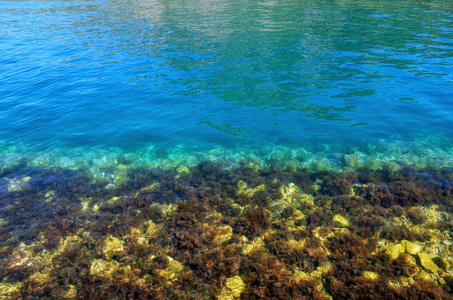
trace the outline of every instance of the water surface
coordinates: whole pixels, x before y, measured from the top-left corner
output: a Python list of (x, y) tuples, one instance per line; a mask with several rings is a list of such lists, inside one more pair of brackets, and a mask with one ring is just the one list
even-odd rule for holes
[(179, 144), (253, 148), (273, 144), (291, 147), (310, 147), (317, 144), (340, 144), (349, 146), (379, 139), (408, 141), (434, 134), (452, 137), (453, 75), (451, 71), (453, 52), (452, 26), (453, 10), (451, 1), (231, 1), (172, 1), (2, 1), (0, 16), (0, 78), (0, 139), (5, 142), (43, 148), (54, 147), (113, 146), (132, 151), (150, 145), (172, 148)]

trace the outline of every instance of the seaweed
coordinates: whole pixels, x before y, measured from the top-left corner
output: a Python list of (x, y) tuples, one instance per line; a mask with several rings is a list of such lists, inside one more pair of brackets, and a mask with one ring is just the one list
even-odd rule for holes
[[(181, 166), (167, 170), (133, 167), (128, 158), (119, 156), (116, 163), (127, 170), (124, 180), (115, 187), (110, 187), (102, 180), (95, 181), (84, 169), (74, 170), (29, 167), (25, 160), (0, 172), (0, 278), (8, 297), (12, 299), (54, 298), (105, 299), (199, 299), (231, 296), (229, 285), (233, 279), (243, 282), (237, 292), (242, 299), (340, 299), (452, 299), (453, 280), (448, 274), (449, 260), (439, 256), (431, 259), (443, 272), (423, 277), (423, 267), (409, 254), (402, 251), (391, 257), (385, 250), (405, 240), (430, 245), (433, 234), (428, 231), (435, 227), (441, 237), (450, 239), (453, 183), (453, 171), (446, 169), (418, 169), (406, 167), (396, 171), (389, 168), (378, 170), (361, 169), (349, 172), (317, 171), (273, 166), (261, 168), (253, 167), (246, 161), (236, 168), (226, 169), (212, 162), (203, 162), (187, 168)], [(288, 186), (310, 195), (314, 202), (284, 198)], [(426, 218), (421, 208), (436, 205), (439, 218), (434, 222)], [(348, 221), (339, 224), (339, 216)]]
[(415, 209), (408, 211), (407, 215), (409, 219), (413, 223), (417, 225), (423, 224), (427, 221), (427, 217), (424, 215), (423, 211), (419, 208), (415, 208)]

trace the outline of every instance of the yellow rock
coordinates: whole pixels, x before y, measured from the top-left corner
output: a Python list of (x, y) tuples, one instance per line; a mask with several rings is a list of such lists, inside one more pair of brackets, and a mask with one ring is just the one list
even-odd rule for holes
[(176, 168), (176, 172), (179, 174), (184, 173), (189, 173), (189, 171), (188, 167), (184, 166), (179, 166)]
[(62, 294), (63, 297), (69, 299), (75, 299), (77, 296), (77, 290), (75, 286), (73, 285), (69, 285), (69, 289)]
[(32, 279), (40, 284), (44, 284), (48, 280), (49, 276), (49, 273), (45, 273), (37, 272), (30, 276), (30, 279)]
[(415, 283), (414, 279), (410, 277), (403, 276), (399, 278), (398, 277), (398, 281), (401, 285), (406, 287), (411, 285)]
[(137, 244), (143, 246), (148, 246), (149, 244), (148, 245), (148, 240), (144, 237), (143, 236), (139, 236), (137, 240)]
[(421, 271), (415, 275), (415, 279), (418, 280), (422, 280), (429, 281), (431, 280), (431, 276), (427, 273), (423, 271)]
[(401, 219), (397, 217), (394, 217), (393, 220), (393, 225), (395, 226), (399, 226), (403, 225), (403, 223)]
[(125, 265), (121, 264), (114, 260), (113, 260), (94, 259), (92, 263), (90, 270), (90, 274), (92, 275), (96, 275), (106, 277), (112, 277), (112, 273), (118, 272), (124, 274), (130, 274), (131, 272), (131, 268), (129, 265), (123, 266)]
[(158, 188), (161, 185), (158, 182), (154, 182), (154, 183), (148, 186), (141, 189), (143, 191), (152, 191)]
[(90, 274), (93, 275), (97, 275), (107, 277), (111, 277), (111, 276), (114, 272), (119, 270), (120, 265), (118, 262), (111, 260), (113, 261), (108, 261), (101, 259), (96, 259), (92, 261), (92, 264), (90, 270)]
[(233, 230), (230, 226), (226, 225), (222, 226), (220, 226), (215, 229), (220, 233), (215, 236), (213, 241), (218, 245), (220, 245), (229, 240), (230, 240), (233, 234)]
[(349, 221), (344, 217), (338, 214), (336, 214), (333, 218), (334, 223), (336, 223), (337, 227), (348, 227), (349, 225)]
[(314, 206), (314, 196), (309, 194), (301, 193), (295, 198), (293, 198), (293, 202), (298, 201), (296, 202), (303, 203), (312, 207)]
[(302, 280), (310, 280), (311, 278), (307, 273), (299, 270), (296, 270), (294, 274), (294, 277), (295, 281)]
[(221, 293), (217, 298), (221, 300), (239, 299), (241, 295), (245, 288), (245, 284), (240, 276), (237, 275), (226, 280), (225, 288), (224, 288)]
[(122, 241), (110, 235), (104, 242), (103, 248), (103, 253), (106, 259), (110, 259), (116, 254), (123, 251), (124, 250)]
[(168, 215), (169, 214), (177, 210), (177, 205), (172, 203), (171, 204), (167, 204), (161, 205), (161, 209), (163, 213)]
[(28, 247), (23, 243), (21, 243), (13, 252), (10, 261), (10, 266), (13, 267), (17, 267), (22, 266), (29, 262), (32, 254)]
[(157, 225), (151, 220), (147, 221), (148, 227), (145, 233), (145, 235), (150, 236), (151, 236), (157, 233), (158, 229), (159, 229)]
[(99, 209), (99, 207), (96, 203), (93, 207), (93, 212), (97, 212)]
[(293, 204), (302, 203), (306, 203), (312, 206), (314, 205), (314, 197), (311, 195), (303, 193), (298, 186), (293, 183), (289, 183), (287, 186), (282, 186), (281, 189), (282, 196), (283, 194), (282, 200), (287, 203), (295, 203)]
[(379, 275), (375, 272), (368, 271), (364, 271), (362, 275), (364, 278), (374, 280), (378, 279)]
[(292, 216), (294, 220), (298, 220), (303, 219), (306, 217), (300, 210), (296, 209), (295, 210), (293, 216)]
[(396, 244), (392, 246), (391, 245), (388, 249), (387, 247), (386, 253), (389, 254), (392, 260), (395, 260), (400, 254), (405, 252), (405, 247), (401, 244)]
[(123, 267), (120, 268), (120, 271), (124, 274), (130, 274), (132, 271), (132, 269), (130, 265), (123, 266), (125, 265), (119, 265)]
[(252, 244), (249, 244), (245, 245), (242, 249), (242, 253), (243, 255), (247, 255), (251, 253), (254, 248), (254, 245)]
[(230, 290), (232, 291), (232, 292), (235, 297), (239, 297), (245, 287), (245, 285), (241, 277), (238, 275), (228, 279), (226, 283), (226, 287)]
[(115, 196), (110, 199), (105, 202), (111, 204), (112, 204), (116, 202), (122, 198)]
[(411, 255), (407, 253), (403, 253), (405, 254), (401, 254), (400, 260), (401, 258), (403, 262), (410, 265), (416, 265), (416, 261), (414, 257)]
[(249, 197), (253, 197), (256, 192), (264, 190), (267, 187), (263, 184), (258, 186), (254, 188), (247, 188), (247, 184), (243, 181), (239, 181), (237, 184), (238, 190), (239, 190), (239, 194), (246, 195)]
[(331, 262), (327, 262), (317, 267), (318, 272), (319, 271), (323, 273), (321, 274), (325, 274), (329, 273), (332, 269), (332, 265), (329, 263)]
[(66, 251), (67, 250), (69, 246), (71, 246), (75, 244), (83, 241), (83, 239), (77, 235), (72, 235), (67, 237), (63, 240), (62, 238), (60, 241), (60, 246), (57, 251), (58, 253), (62, 253)]
[(257, 237), (252, 242), (245, 245), (244, 246), (242, 249), (242, 253), (243, 255), (247, 255), (251, 253), (255, 248), (260, 248), (264, 246), (264, 242), (261, 238)]
[(322, 272), (318, 270), (316, 270), (312, 272), (311, 271), (310, 276), (311, 278), (315, 278), (320, 279), (322, 276)]
[(303, 249), (304, 247), (304, 245), (305, 241), (300, 242), (296, 240), (293, 239), (289, 239), (287, 243), (287, 245), (293, 248), (299, 249)]
[(23, 284), (22, 282), (12, 283), (6, 282), (5, 280), (0, 283), (0, 299), (17, 299), (20, 297), (11, 297), (14, 295), (18, 296), (19, 291)]
[(241, 190), (245, 190), (247, 187), (247, 185), (244, 181), (240, 180), (242, 181), (238, 181), (237, 186), (238, 189)]
[(283, 199), (287, 200), (287, 202), (292, 202), (292, 199), (295, 194), (299, 193), (299, 188), (293, 183), (289, 183), (288, 186), (282, 186), (281, 191), (283, 195)]
[(411, 255), (415, 255), (419, 253), (422, 249), (423, 248), (419, 245), (406, 240), (404, 240), (400, 243), (405, 247), (405, 252), (411, 254)]
[(322, 289), (320, 293), (320, 299), (325, 300), (331, 300), (334, 298), (329, 294), (328, 294), (326, 290)]
[(133, 228), (132, 226), (131, 231), (131, 235), (140, 235), (141, 233), (140, 229), (138, 228)]
[(168, 256), (167, 257), (169, 261), (169, 264), (167, 268), (159, 272), (159, 275), (167, 279), (168, 282), (172, 282), (176, 280), (177, 280), (178, 274), (182, 272), (184, 268), (179, 262)]
[(421, 252), (422, 253), (418, 253), (418, 258), (420, 259), (420, 263), (423, 268), (435, 274), (440, 270), (438, 266), (434, 263), (429, 255), (425, 253)]

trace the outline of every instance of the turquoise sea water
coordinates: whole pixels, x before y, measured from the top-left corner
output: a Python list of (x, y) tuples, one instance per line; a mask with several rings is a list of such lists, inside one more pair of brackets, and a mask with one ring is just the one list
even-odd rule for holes
[(289, 149), (308, 149), (314, 153), (324, 151), (351, 153), (352, 148), (381, 142), (398, 143), (407, 148), (415, 141), (420, 145), (449, 151), (453, 134), (452, 110), (453, 88), (453, 3), (449, 1), (205, 1), (55, 1), (1, 1), (0, 9), (0, 139), (4, 153), (74, 151), (80, 147), (106, 151), (115, 146), (117, 152), (136, 153), (152, 147), (164, 156), (176, 148), (210, 150), (219, 148), (248, 153), (271, 146)]

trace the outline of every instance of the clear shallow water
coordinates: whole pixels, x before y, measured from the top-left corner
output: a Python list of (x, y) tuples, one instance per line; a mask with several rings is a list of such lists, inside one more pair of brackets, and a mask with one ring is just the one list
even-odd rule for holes
[(289, 147), (312, 147), (319, 144), (352, 146), (382, 139), (408, 141), (434, 134), (444, 137), (452, 137), (453, 61), (453, 4), (449, 1), (361, 1), (357, 2), (337, 1), (173, 1), (3, 1), (0, 5), (0, 140), (10, 145), (24, 145), (41, 149), (84, 147), (117, 147), (128, 150), (146, 148), (149, 144), (164, 148), (183, 144), (200, 147), (216, 144), (226, 148), (241, 146), (253, 148), (274, 144)]

